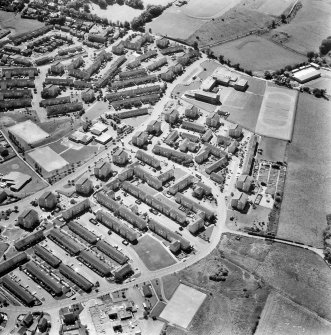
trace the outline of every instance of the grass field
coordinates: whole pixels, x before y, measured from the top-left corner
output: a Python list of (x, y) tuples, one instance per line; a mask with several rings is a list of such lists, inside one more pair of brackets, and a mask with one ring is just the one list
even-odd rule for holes
[(146, 30), (152, 29), (152, 33), (181, 39), (186, 40), (192, 33), (192, 31), (195, 31), (204, 25), (205, 21), (200, 19), (193, 18), (186, 15), (176, 6), (172, 6), (165, 10), (162, 15), (158, 17), (151, 22), (146, 24)]
[(259, 30), (269, 24), (273, 19), (269, 16), (259, 12), (247, 9), (244, 6), (238, 5), (217, 18), (214, 19), (207, 22), (194, 32), (187, 40), (190, 43), (197, 41), (200, 47), (209, 46), (219, 42), (222, 42), (248, 34), (249, 32)]
[(145, 234), (139, 241), (137, 245), (133, 246), (133, 248), (137, 253), (146, 266), (149, 270), (153, 271), (167, 267), (176, 263), (175, 259), (165, 250), (162, 244), (150, 236)]
[(45, 24), (37, 20), (23, 19), (21, 19), (19, 14), (15, 15), (15, 13), (11, 12), (0, 11), (0, 27), (3, 29), (7, 29), (11, 30), (13, 34), (17, 34), (30, 31), (41, 27)]
[(160, 317), (166, 320), (172, 324), (175, 324), (183, 328), (187, 328), (191, 322), (192, 319), (200, 307), (204, 300), (207, 295), (189, 286), (184, 285), (180, 284), (170, 301), (160, 315)]
[(108, 102), (101, 101), (97, 101), (90, 106), (86, 108), (86, 113), (85, 111), (84, 117), (86, 117), (90, 120), (93, 120), (101, 115), (106, 112), (109, 112)]
[(259, 146), (262, 150), (262, 154), (258, 154), (259, 159), (269, 160), (274, 162), (278, 161), (283, 162), (285, 157), (287, 145), (288, 142), (286, 141), (273, 138), (262, 136), (261, 139)]
[(1, 242), (0, 243), (0, 256), (1, 258), (7, 249), (8, 249), (9, 245), (9, 244)]
[(73, 149), (70, 149), (64, 152), (61, 156), (70, 163), (76, 163), (80, 161), (82, 162), (86, 161), (91, 158), (92, 158), (95, 152), (99, 153), (99, 148), (96, 146), (92, 146), (88, 145), (90, 146), (83, 146), (81, 149), (77, 150)]
[[(240, 334), (244, 335), (252, 333), (255, 324), (263, 308), (270, 288), (256, 279), (255, 276), (244, 269), (246, 266), (240, 267), (233, 263), (223, 256), (218, 246), (209, 256), (188, 268), (177, 273), (182, 282), (197, 286), (211, 293), (201, 307), (189, 329), (189, 334), (206, 334), (210, 335), (220, 333), (220, 329), (224, 330), (224, 334)], [(210, 280), (208, 276), (216, 274), (221, 269), (228, 271), (224, 281), (219, 282)], [(258, 249), (252, 253), (259, 253)]]
[(272, 0), (246, 0), (241, 4), (244, 6), (250, 9), (254, 10), (267, 14), (276, 16), (280, 16), (284, 11), (291, 6), (292, 6), (295, 1), (293, 0), (280, 0), (276, 1)]
[(230, 113), (228, 120), (237, 123), (250, 130), (254, 131), (257, 123), (263, 98), (262, 96), (258, 95), (249, 94), (233, 90), (232, 90), (226, 99), (223, 101), (221, 109), (229, 113)]
[(295, 64), (306, 61), (306, 57), (297, 54), (287, 50), (262, 37), (254, 36), (250, 36), (217, 46), (211, 48), (216, 56), (223, 55), (226, 59), (230, 59), (233, 64), (239, 63), (244, 69), (248, 69), (259, 73), (268, 70), (276, 70), (284, 67), (287, 65)]
[(16, 171), (21, 172), (28, 175), (32, 177), (32, 180), (18, 192), (15, 192), (15, 195), (19, 196), (23, 196), (26, 194), (32, 194), (46, 187), (47, 185), (39, 176), (38, 174), (37, 174), (28, 167), (22, 160), (17, 157), (14, 158), (4, 163), (2, 163), (0, 167), (1, 171), (4, 175), (7, 174), (12, 171)]
[(331, 323), (328, 322), (305, 309), (301, 308), (301, 306), (295, 303), (276, 292), (272, 292), (268, 297), (266, 304), (261, 316), (258, 327), (254, 335), (290, 335), (305, 334), (326, 335), (331, 333)]
[(285, 33), (290, 36), (283, 41), (283, 44), (293, 49), (305, 54), (309, 51), (317, 51), (322, 39), (327, 38), (330, 34), (330, 24), (331, 6), (330, 0), (300, 0), (303, 6), (289, 24), (283, 25), (271, 32), (271, 36), (277, 34), (281, 34)]
[(285, 295), (296, 303), (316, 313), (321, 317), (331, 321), (331, 311), (329, 307), (331, 300), (331, 272), (328, 266), (320, 256), (306, 249), (279, 243), (264, 241), (249, 237), (240, 237), (240, 240), (236, 240), (235, 234), (223, 234), (220, 244), (220, 250), (222, 250), (224, 257), (247, 269), (254, 272), (257, 276), (261, 278), (266, 285), (269, 285)]
[(162, 278), (164, 294), (165, 294), (165, 298), (169, 301), (176, 290), (179, 285), (179, 279), (177, 275), (173, 274), (169, 275), (168, 275)]
[(330, 134), (331, 124), (330, 103), (324, 100), (314, 98), (312, 95), (300, 94), (299, 98), (295, 124), (292, 142), (288, 146), (288, 167), (283, 200), (277, 236), (290, 239), (312, 245), (319, 248), (323, 247), (322, 235), (323, 231), (326, 227), (326, 214), (331, 213), (331, 153), (329, 149), (331, 146), (331, 138)]

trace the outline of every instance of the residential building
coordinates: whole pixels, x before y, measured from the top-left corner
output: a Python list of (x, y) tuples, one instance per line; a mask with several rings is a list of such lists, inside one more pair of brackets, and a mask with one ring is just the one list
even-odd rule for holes
[(212, 104), (217, 105), (220, 103), (220, 98), (219, 94), (214, 93), (210, 92), (206, 92), (201, 90), (194, 93), (194, 96), (196, 100), (198, 100)]
[(210, 151), (207, 149), (205, 148), (201, 150), (195, 157), (195, 162), (199, 164), (201, 164), (209, 158)]
[(224, 176), (219, 172), (215, 173), (216, 172), (212, 172), (210, 175), (211, 180), (212, 180), (219, 184), (223, 185), (225, 180)]
[(206, 118), (206, 125), (210, 127), (217, 128), (218, 128), (218, 127), (220, 123), (220, 117), (218, 113), (216, 112), (214, 113), (213, 113)]
[(195, 119), (199, 118), (199, 109), (195, 106), (192, 105), (190, 108), (186, 108), (185, 111), (185, 116), (191, 119)]
[(242, 174), (242, 175), (239, 176), (236, 182), (236, 186), (238, 190), (242, 191), (247, 193), (248, 192), (250, 191), (253, 185), (254, 181), (253, 177), (250, 177), (252, 176)]
[(179, 118), (179, 114), (178, 110), (174, 109), (173, 110), (167, 111), (164, 112), (164, 115), (165, 121), (171, 124), (175, 124), (178, 120)]
[(178, 163), (179, 164), (188, 165), (193, 162), (193, 158), (191, 155), (184, 153), (168, 148), (159, 145), (155, 145), (152, 149), (153, 153), (166, 157)]
[(75, 187), (77, 193), (81, 195), (86, 196), (90, 195), (93, 191), (93, 183), (89, 178), (85, 177), (82, 178), (76, 182)]
[(243, 193), (239, 193), (239, 194), (233, 197), (231, 201), (231, 206), (235, 209), (239, 210), (240, 211), (244, 211), (248, 202), (248, 198), (247, 194)]
[(55, 208), (57, 204), (57, 196), (53, 193), (49, 191), (43, 193), (39, 199), (38, 202), (40, 207), (49, 210), (51, 210)]
[(148, 134), (158, 135), (162, 133), (161, 127), (162, 123), (161, 122), (156, 120), (152, 120), (147, 126), (147, 130)]
[(39, 223), (39, 216), (37, 211), (33, 209), (26, 209), (18, 216), (18, 220), (17, 221), (19, 226), (22, 228), (30, 231), (37, 227)]
[(164, 141), (167, 145), (172, 146), (173, 146), (175, 142), (176, 142), (179, 137), (179, 132), (176, 130), (172, 130), (174, 131), (171, 131)]
[(97, 178), (102, 180), (106, 180), (111, 175), (113, 171), (110, 163), (108, 162), (100, 162), (98, 163), (97, 163), (94, 169), (94, 173)]
[(226, 136), (220, 135), (218, 135), (217, 138), (217, 144), (225, 147), (229, 146), (231, 142), (231, 138)]
[(51, 64), (50, 71), (50, 72), (55, 75), (60, 75), (64, 74), (65, 69), (64, 65), (60, 62), (57, 62), (52, 65)]
[(186, 121), (184, 120), (182, 123), (182, 128), (185, 129), (198, 132), (204, 134), (206, 131), (206, 127), (203, 125), (198, 124), (194, 122)]
[(138, 147), (143, 147), (148, 141), (148, 133), (144, 131), (139, 131), (133, 135), (132, 140), (132, 144)]
[(204, 220), (201, 218), (199, 218), (194, 221), (194, 222), (189, 224), (188, 226), (188, 230), (189, 230), (191, 234), (195, 235), (201, 230), (204, 228)]
[(191, 151), (189, 152), (194, 152), (198, 151), (199, 147), (198, 143), (191, 142), (190, 140), (186, 138), (181, 143), (179, 147), (180, 151), (184, 152)]
[(136, 154), (136, 158), (145, 163), (157, 169), (160, 168), (160, 160), (159, 160), (155, 157), (149, 154), (144, 151), (140, 150), (138, 150)]
[(238, 125), (236, 127), (229, 130), (229, 136), (232, 138), (236, 139), (241, 138), (243, 134), (242, 127)]
[(86, 103), (89, 103), (94, 101), (95, 97), (95, 93), (93, 89), (92, 88), (88, 88), (82, 92), (81, 95), (82, 100)]
[(218, 170), (225, 166), (227, 163), (227, 158), (225, 157), (223, 157), (214, 163), (208, 166), (205, 170), (206, 173), (209, 174)]
[(204, 135), (203, 134), (201, 138), (202, 142), (209, 142), (212, 138), (213, 137), (213, 133), (211, 129), (208, 129)]
[(193, 184), (193, 179), (194, 179), (192, 175), (186, 175), (181, 178), (174, 184), (169, 188), (169, 192), (170, 194), (175, 195), (176, 193), (181, 191)]
[(124, 166), (128, 163), (129, 156), (127, 152), (124, 149), (120, 148), (119, 149), (115, 151), (112, 157), (113, 161), (113, 163), (117, 165)]

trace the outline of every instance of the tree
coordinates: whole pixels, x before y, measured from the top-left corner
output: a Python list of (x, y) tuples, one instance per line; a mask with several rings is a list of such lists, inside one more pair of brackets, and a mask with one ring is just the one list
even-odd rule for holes
[(265, 71), (264, 74), (265, 79), (269, 80), (272, 79), (272, 76), (270, 72), (269, 71)]
[(199, 50), (198, 43), (199, 42), (195, 41), (193, 43), (193, 47), (195, 50)]
[(307, 54), (307, 58), (310, 60), (315, 57), (315, 52), (313, 51), (308, 51)]
[(287, 15), (283, 14), (281, 16), (281, 22), (285, 24), (286, 22), (287, 24), (286, 16)]
[(321, 56), (322, 55), (326, 55), (331, 49), (331, 36), (327, 37), (329, 38), (323, 40), (319, 48)]

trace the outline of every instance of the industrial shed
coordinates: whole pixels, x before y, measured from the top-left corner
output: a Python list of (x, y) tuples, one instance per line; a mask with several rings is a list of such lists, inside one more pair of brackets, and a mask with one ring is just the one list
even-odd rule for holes
[(68, 266), (64, 264), (60, 264), (59, 269), (60, 273), (74, 283), (79, 287), (86, 292), (88, 292), (92, 290), (93, 284), (78, 273)]
[(69, 229), (78, 235), (86, 241), (91, 244), (96, 244), (98, 240), (97, 236), (95, 235), (90, 231), (81, 225), (77, 222), (73, 221), (70, 221), (67, 225)]
[(43, 231), (39, 230), (34, 233), (30, 234), (27, 236), (15, 242), (15, 248), (19, 251), (23, 251), (32, 246), (33, 246), (41, 241), (45, 238)]
[(33, 277), (38, 281), (40, 281), (47, 289), (47, 290), (51, 291), (54, 295), (59, 296), (62, 294), (62, 285), (57, 282), (54, 278), (49, 275), (44, 271), (42, 271), (40, 267), (34, 262), (30, 261), (32, 262), (27, 263), (25, 267), (25, 268), (30, 274)]
[(68, 252), (72, 255), (76, 255), (80, 253), (80, 249), (79, 245), (68, 236), (63, 233), (57, 229), (52, 229), (49, 234), (48, 237), (56, 243), (60, 245), (62, 247)]
[(5, 275), (11, 271), (15, 269), (19, 266), (23, 264), (29, 260), (29, 259), (26, 253), (24, 252), (22, 252), (5, 261), (1, 263), (0, 264), (0, 277), (4, 276)]
[(95, 255), (91, 252), (86, 250), (82, 250), (79, 255), (78, 258), (80, 260), (85, 264), (90, 267), (101, 276), (103, 277), (107, 277), (111, 275), (110, 267)]
[(2, 285), (15, 296), (27, 306), (32, 307), (34, 304), (35, 299), (33, 295), (29, 292), (24, 289), (23, 287), (13, 280), (7, 276), (2, 279)]
[(128, 257), (123, 254), (115, 248), (106, 242), (102, 240), (99, 240), (96, 245), (97, 249), (105, 254), (121, 265), (125, 264), (128, 260)]
[(62, 261), (57, 257), (49, 251), (43, 247), (39, 245), (37, 245), (34, 247), (34, 251), (37, 256), (38, 256), (54, 268), (57, 268)]

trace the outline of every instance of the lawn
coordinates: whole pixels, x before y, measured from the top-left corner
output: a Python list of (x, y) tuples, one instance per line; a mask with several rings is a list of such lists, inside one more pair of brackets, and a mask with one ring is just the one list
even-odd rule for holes
[(163, 302), (159, 301), (154, 307), (151, 312), (150, 315), (151, 318), (155, 317), (159, 317), (162, 312), (166, 306), (167, 305)]
[(260, 74), (261, 73), (267, 70), (275, 70), (283, 68), (287, 65), (293, 65), (307, 60), (306, 58), (283, 48), (264, 38), (253, 35), (230, 42), (219, 45), (212, 48), (213, 51), (216, 56), (223, 55), (226, 59), (230, 59), (232, 64), (239, 63), (244, 68)]
[(306, 309), (301, 308), (301, 306), (294, 303), (277, 292), (272, 292), (268, 297), (266, 304), (261, 316), (258, 327), (254, 335), (272, 335), (285, 334), (289, 335), (306, 334), (318, 334), (322, 335), (331, 334), (331, 323), (319, 317), (315, 314)]
[(259, 95), (256, 95), (240, 92), (234, 90), (230, 92), (230, 93), (223, 103), (221, 107), (222, 110), (230, 114), (228, 118), (229, 121), (236, 123), (254, 132), (260, 112), (260, 108), (262, 103), (263, 97)]
[(91, 158), (92, 158), (95, 153), (99, 153), (100, 149), (96, 146), (93, 146), (89, 145), (87, 146), (83, 146), (81, 149), (77, 150), (74, 149), (70, 149), (64, 152), (61, 156), (70, 163), (84, 162)]
[(59, 154), (63, 152), (64, 150), (68, 149), (68, 147), (63, 145), (62, 143), (61, 145), (62, 139), (59, 140), (50, 144), (49, 147), (57, 153)]
[(330, 25), (328, 24), (330, 21), (331, 10), (330, 1), (326, 0), (300, 0), (303, 6), (297, 13), (290, 23), (279, 27), (271, 32), (273, 36), (276, 40), (285, 36), (283, 40), (283, 44), (306, 55), (307, 51), (313, 51), (317, 52), (322, 39), (327, 38), (330, 34)]
[(137, 253), (143, 262), (150, 271), (158, 270), (172, 265), (176, 263), (176, 260), (172, 257), (168, 251), (166, 251), (162, 244), (155, 239), (149, 235), (145, 235), (140, 239), (138, 244), (132, 247)]
[(244, 0), (243, 5), (250, 9), (255, 10), (262, 13), (277, 16), (279, 16), (284, 12), (290, 7), (291, 9), (291, 7), (295, 1), (296, 0), (283, 0), (279, 1), (269, 0)]
[(323, 248), (323, 231), (326, 227), (326, 214), (331, 213), (331, 153), (330, 149), (331, 143), (331, 138), (330, 134), (331, 124), (330, 103), (324, 100), (315, 98), (311, 95), (300, 93), (292, 142), (288, 144), (288, 167), (283, 200), (277, 236), (293, 240), (312, 245), (319, 248)]
[(206, 60), (200, 64), (203, 69), (198, 75), (198, 77), (202, 80), (204, 80), (212, 74), (217, 68), (221, 66), (220, 64), (215, 61), (210, 60)]
[(9, 245), (9, 244), (1, 242), (0, 243), (0, 256), (1, 258), (7, 249), (8, 249)]
[(171, 274), (162, 278), (164, 294), (165, 294), (165, 298), (169, 301), (176, 290), (180, 283), (179, 280), (178, 276), (174, 275), (176, 274)]
[(279, 161), (281, 162), (285, 161), (285, 158), (286, 150), (288, 142), (286, 141), (268, 137), (262, 136), (259, 144), (259, 148), (262, 149), (262, 154), (257, 156), (261, 159), (267, 160), (275, 162)]
[(97, 118), (103, 114), (103, 113), (108, 112), (110, 111), (108, 106), (108, 102), (98, 101), (96, 102), (95, 102), (90, 106), (86, 108), (86, 113), (85, 111), (84, 117), (86, 117), (90, 120), (93, 120)]
[(0, 11), (0, 27), (3, 29), (7, 29), (11, 30), (13, 34), (17, 34), (30, 31), (41, 27), (45, 24), (37, 20), (26, 19), (22, 19), (19, 14), (16, 14), (12, 12)]

